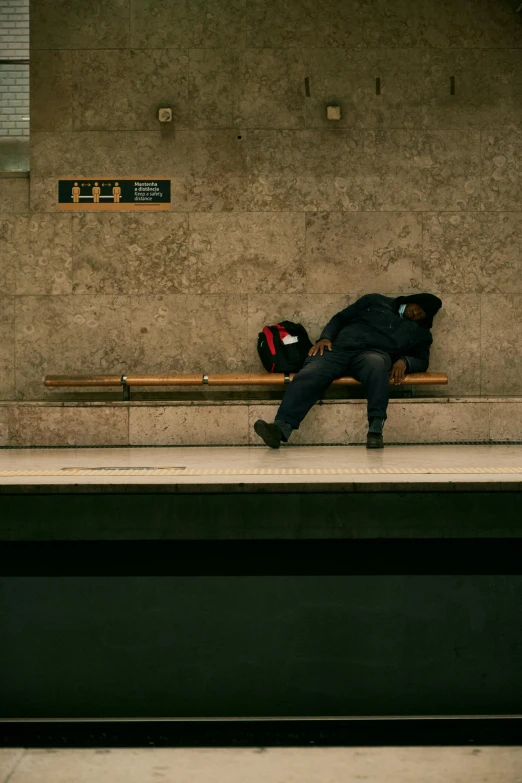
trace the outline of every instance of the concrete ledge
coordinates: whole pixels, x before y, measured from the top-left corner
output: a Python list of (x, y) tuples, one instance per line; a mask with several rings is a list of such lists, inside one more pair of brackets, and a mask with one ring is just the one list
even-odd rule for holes
[(94, 408), (82, 408), (30, 407), (22, 405), (9, 407), (0, 411), (0, 438), (3, 433), (4, 445), (15, 447), (33, 446), (38, 447), (61, 446), (75, 447), (82, 446), (103, 446), (107, 445), (120, 446), (128, 445), (128, 409), (114, 409), (109, 406)]
[(184, 405), (147, 407), (129, 408), (129, 445), (163, 445), (167, 446), (188, 445), (248, 445), (248, 405), (241, 405), (196, 406), (192, 407)]
[[(252, 426), (257, 417), (272, 420), (278, 405), (271, 401), (250, 401), (142, 402), (0, 402), (0, 446), (17, 448), (30, 447), (149, 446), (220, 445), (258, 445), (259, 441), (253, 432)], [(415, 398), (407, 401), (391, 400), (385, 432), (387, 443), (500, 442), (522, 442), (522, 398)], [(364, 443), (366, 430), (366, 405), (364, 400), (329, 400), (314, 407), (298, 432), (294, 433), (291, 444), (302, 445)]]

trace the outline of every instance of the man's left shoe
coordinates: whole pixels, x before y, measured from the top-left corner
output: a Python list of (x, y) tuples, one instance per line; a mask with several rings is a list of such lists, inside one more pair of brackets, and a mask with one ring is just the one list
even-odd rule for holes
[(280, 429), (277, 425), (268, 423), (260, 419), (254, 423), (254, 429), (256, 433), (264, 442), (268, 446), (274, 449), (278, 449), (280, 446), (283, 439), (283, 435)]
[(380, 449), (384, 448), (383, 436), (382, 433), (368, 432), (367, 437), (366, 448), (371, 449)]

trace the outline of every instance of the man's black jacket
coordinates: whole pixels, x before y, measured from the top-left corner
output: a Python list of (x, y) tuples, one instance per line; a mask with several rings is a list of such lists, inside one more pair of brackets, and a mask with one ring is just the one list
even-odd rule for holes
[(333, 317), (323, 330), (320, 339), (329, 339), (337, 346), (347, 350), (378, 350), (389, 354), (394, 362), (400, 358), (404, 360), (410, 373), (427, 371), (429, 363), (429, 356), (432, 337), (430, 330), (419, 324), (401, 317), (398, 312), (400, 300), (377, 294), (370, 294), (362, 297)]

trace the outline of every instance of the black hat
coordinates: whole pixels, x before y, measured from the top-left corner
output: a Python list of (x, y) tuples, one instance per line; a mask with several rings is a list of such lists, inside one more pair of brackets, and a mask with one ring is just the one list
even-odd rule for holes
[(420, 322), (425, 328), (432, 328), (433, 318), (442, 306), (442, 302), (437, 296), (427, 293), (420, 293), (407, 296), (398, 297), (396, 301), (398, 305), (415, 303), (425, 312), (427, 317), (422, 321)]

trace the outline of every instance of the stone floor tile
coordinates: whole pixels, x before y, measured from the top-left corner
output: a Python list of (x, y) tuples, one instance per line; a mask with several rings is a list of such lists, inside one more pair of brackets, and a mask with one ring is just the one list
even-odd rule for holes
[(302, 783), (322, 783), (326, 778), (337, 783), (353, 783), (366, 779), (376, 783), (434, 783), (464, 783), (481, 780), (491, 783), (518, 783), (522, 770), (522, 749), (518, 747), (458, 747), (356, 748), (309, 748), (171, 749), (167, 748), (109, 749), (27, 750), (9, 783), (98, 783), (141, 783), (164, 780), (179, 783), (266, 783), (285, 783), (298, 780)]

